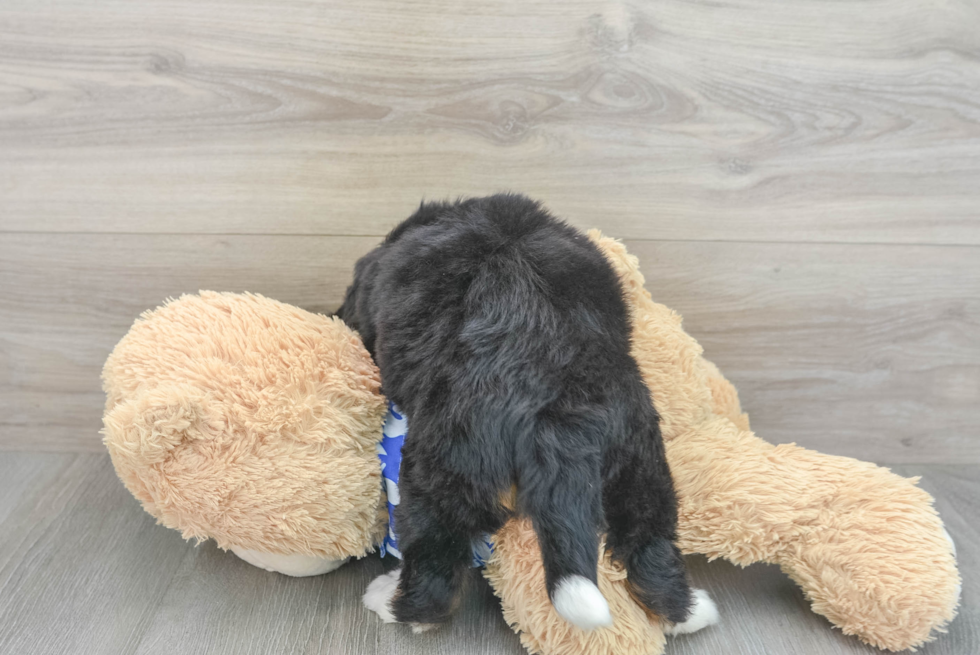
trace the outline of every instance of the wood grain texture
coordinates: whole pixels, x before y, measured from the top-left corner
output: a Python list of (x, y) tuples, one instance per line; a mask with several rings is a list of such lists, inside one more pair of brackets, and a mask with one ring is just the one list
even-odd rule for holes
[[(263, 655), (270, 653), (321, 655), (521, 655), (526, 652), (501, 617), (499, 606), (483, 579), (475, 574), (458, 614), (441, 630), (416, 637), (405, 626), (385, 625), (359, 604), (368, 582), (385, 568), (373, 555), (321, 577), (295, 579), (261, 571), (208, 544), (195, 548), (172, 531), (156, 525), (116, 479), (107, 455), (0, 453), (0, 628), (0, 653), (43, 655), (160, 655), (172, 653), (199, 653), (203, 655)], [(695, 585), (708, 589), (718, 603), (724, 621), (716, 627), (667, 642), (669, 655), (720, 653), (728, 655), (869, 655), (880, 652), (839, 633), (810, 610), (800, 590), (775, 567), (759, 565), (744, 569), (694, 556), (688, 560)], [(918, 652), (927, 655), (965, 655), (980, 651), (980, 607), (976, 591), (980, 586), (980, 515), (974, 499), (980, 494), (980, 469), (974, 466), (923, 466), (900, 467), (898, 473), (923, 475), (923, 485), (937, 496), (937, 504), (957, 544), (964, 583), (963, 606), (947, 634)]]
[[(763, 244), (627, 241), (628, 248), (639, 257), (653, 297), (685, 315), (685, 325), (740, 390), (755, 431), (772, 442), (795, 442), (823, 451), (886, 463), (917, 462), (980, 463), (980, 295), (980, 247)], [(104, 359), (140, 313), (170, 297), (205, 289), (255, 292), (325, 314), (338, 307), (356, 259), (379, 241), (373, 237), (328, 237), (169, 235), (75, 235), (11, 234), (0, 241), (0, 368), (10, 373), (0, 379), (0, 450), (102, 451), (98, 437), (103, 401), (98, 379)]]
[(194, 236), (58, 235), (14, 235), (0, 239), (0, 372), (0, 449), (102, 451), (99, 435), (104, 398), (99, 380), (104, 359), (141, 313), (162, 303), (165, 299), (205, 289), (258, 293), (325, 314), (338, 307), (357, 258), (377, 243), (378, 238), (236, 237)]
[(494, 0), (473, 5), (432, 0), (364, 0), (355, 4), (304, 0), (238, 1), (153, 0), (108, 2), (6, 0), (0, 13), (0, 230), (65, 232), (242, 233), (381, 235), (424, 196), (432, 198), (516, 188), (541, 198), (578, 226), (597, 226), (624, 238), (980, 244), (980, 6), (973, 0), (857, 0), (842, 2), (764, 0), (628, 2)]
[(34, 454), (0, 455), (5, 467), (38, 469), (38, 474), (25, 486), (4, 476), (0, 482), (2, 503), (12, 503), (0, 527), (0, 653), (130, 653), (183, 561), (190, 553), (177, 533), (157, 527), (116, 478), (106, 455)]
[[(308, 0), (104, 0), (5, 0), (0, 7), (0, 654), (211, 653), (463, 654), (524, 653), (480, 578), (450, 627), (421, 639), (379, 622), (359, 605), (359, 596), (382, 563), (370, 558), (313, 581), (265, 574), (208, 545), (194, 549), (144, 514), (115, 478), (98, 438), (103, 397), (97, 381), (103, 360), (137, 315), (168, 297), (205, 288), (260, 293), (322, 313), (337, 306), (354, 262), (424, 197), (437, 198), (511, 190), (528, 192), (575, 225), (630, 239), (655, 298), (684, 314), (687, 328), (738, 387), (760, 437), (898, 466), (900, 474), (922, 474), (960, 548), (965, 603), (949, 635), (920, 651), (932, 655), (980, 653), (980, 515), (980, 174), (980, 5), (974, 0), (763, 0), (623, 2), (376, 0), (342, 3)], [(724, 625), (668, 644), (669, 653), (832, 655), (877, 652), (831, 630), (779, 570), (759, 565), (746, 571), (692, 557), (692, 576), (720, 600)]]
[(821, 451), (884, 463), (915, 462), (980, 463), (980, 250), (974, 247), (891, 246), (804, 244), (659, 243), (627, 242), (629, 249), (639, 257), (653, 297), (681, 313), (689, 331), (737, 388), (754, 430), (766, 440), (777, 443), (792, 442)]

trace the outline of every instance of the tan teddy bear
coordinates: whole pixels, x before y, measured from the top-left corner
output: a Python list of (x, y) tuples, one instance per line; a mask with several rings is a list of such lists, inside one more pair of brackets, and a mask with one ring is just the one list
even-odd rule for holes
[(378, 371), (357, 335), (337, 319), (330, 319), (259, 296), (203, 292), (198, 296), (184, 296), (142, 316), (115, 348), (103, 368), (103, 383), (107, 396), (103, 433), (116, 471), (128, 489), (161, 524), (180, 530), (185, 538), (214, 539), (219, 547), (232, 550), (251, 564), (293, 575), (313, 575), (333, 570), (350, 558), (370, 553), (384, 533), (386, 520), (376, 448), (385, 411)]
[[(109, 357), (102, 374), (107, 395), (104, 438), (120, 478), (150, 513), (188, 538), (210, 539), (259, 566), (293, 575), (321, 574), (372, 550), (384, 534), (386, 513), (376, 452), (385, 405), (376, 368), (355, 334), (340, 322), (257, 296), (205, 292), (183, 297), (141, 317)], [(590, 233), (619, 273), (633, 320), (633, 352), (652, 391), (680, 501), (679, 540), (682, 550), (745, 565), (756, 562), (776, 563), (801, 586), (817, 612), (848, 633), (881, 648), (900, 650), (924, 643), (954, 617), (959, 595), (959, 578), (951, 544), (927, 494), (910, 481), (875, 465), (786, 445), (773, 446), (752, 435), (734, 389), (702, 355), (701, 347), (681, 329), (681, 316), (651, 301), (636, 262), (619, 242)], [(536, 537), (526, 520), (513, 520), (495, 535), (495, 551), (484, 573), (501, 599), (505, 617), (531, 652), (547, 655), (663, 653), (664, 637), (659, 622), (650, 619), (626, 592), (625, 573), (606, 557), (600, 560), (599, 585), (615, 618), (613, 626), (584, 633), (561, 620), (548, 600)]]

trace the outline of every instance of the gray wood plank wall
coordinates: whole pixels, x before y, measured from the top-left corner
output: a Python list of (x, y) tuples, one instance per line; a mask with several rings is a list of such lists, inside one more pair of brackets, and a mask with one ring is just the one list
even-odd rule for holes
[[(423, 199), (523, 190), (575, 225), (620, 237), (639, 258), (654, 297), (683, 313), (686, 326), (739, 388), (754, 428), (762, 437), (893, 465), (899, 474), (921, 475), (958, 546), (964, 601), (950, 632), (920, 652), (959, 655), (980, 652), (977, 504), (980, 426), (980, 4), (975, 0), (695, 0), (619, 1), (269, 0), (4, 0), (0, 5), (0, 653), (523, 653), (484, 582), (478, 579), (450, 625), (417, 639), (403, 626), (382, 626), (357, 600), (383, 563), (373, 556), (321, 577), (299, 580), (259, 571), (208, 544), (195, 549), (149, 517), (119, 483), (99, 442), (101, 363), (138, 314), (172, 296), (204, 289), (253, 291), (323, 313), (336, 308), (356, 260)], [(778, 569), (689, 559), (692, 578), (715, 595), (724, 623), (668, 644), (668, 653), (869, 654), (876, 651), (831, 629)]]
[(354, 260), (423, 199), (510, 189), (529, 192), (579, 227), (596, 227), (623, 239), (640, 256), (654, 296), (686, 315), (688, 328), (737, 385), (761, 436), (882, 462), (980, 462), (980, 4), (970, 0), (884, 0), (841, 3), (738, 0), (726, 3), (525, 2), (435, 3), (371, 0), (351, 4), (288, 0), (280, 2), (107, 2), (7, 0), (0, 9), (0, 450), (99, 451), (100, 364), (137, 314), (173, 295), (205, 288), (255, 291), (320, 312), (337, 305)]

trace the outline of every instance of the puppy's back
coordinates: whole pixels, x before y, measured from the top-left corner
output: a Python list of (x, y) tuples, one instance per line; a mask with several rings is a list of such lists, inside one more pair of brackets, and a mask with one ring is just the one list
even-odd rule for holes
[(384, 392), (407, 412), (412, 428), (406, 441), (403, 468), (411, 466), (415, 494), (436, 504), (463, 508), (452, 520), (465, 525), (475, 513), (499, 524), (505, 517), (500, 494), (517, 487), (516, 511), (532, 518), (542, 547), (548, 590), (560, 614), (585, 629), (609, 622), (608, 609), (595, 585), (599, 529), (603, 522), (602, 479), (607, 453), (623, 445), (628, 435), (656, 429), (657, 418), (629, 350), (629, 322), (617, 277), (596, 247), (580, 232), (548, 215), (538, 204), (522, 196), (500, 195), (454, 203), (426, 204), (390, 234), (382, 246), (359, 263), (356, 280), (345, 301), (343, 318), (353, 315), (381, 369)]
[[(499, 195), (456, 203), (428, 204), (392, 232), (382, 247), (370, 305), (376, 327), (384, 331), (386, 343), (377, 354), (414, 389), (424, 388), (441, 377), (431, 374), (433, 365), (453, 381), (453, 392), (519, 397), (524, 403), (554, 401), (564, 393), (602, 394), (601, 385), (592, 384), (600, 374), (629, 366), (629, 323), (617, 277), (596, 247), (582, 233), (552, 217), (536, 203), (523, 196)], [(425, 362), (427, 371), (405, 370)]]

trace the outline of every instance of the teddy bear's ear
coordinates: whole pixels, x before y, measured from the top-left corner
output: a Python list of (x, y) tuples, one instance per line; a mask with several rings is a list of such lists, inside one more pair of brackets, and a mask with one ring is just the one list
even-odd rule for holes
[(190, 385), (179, 384), (140, 388), (130, 399), (118, 403), (104, 414), (103, 441), (109, 452), (118, 476), (149, 513), (168, 526), (172, 523), (166, 519), (168, 504), (174, 490), (163, 469), (177, 448), (187, 442), (207, 440), (224, 429), (224, 421), (209, 412), (204, 392)]

